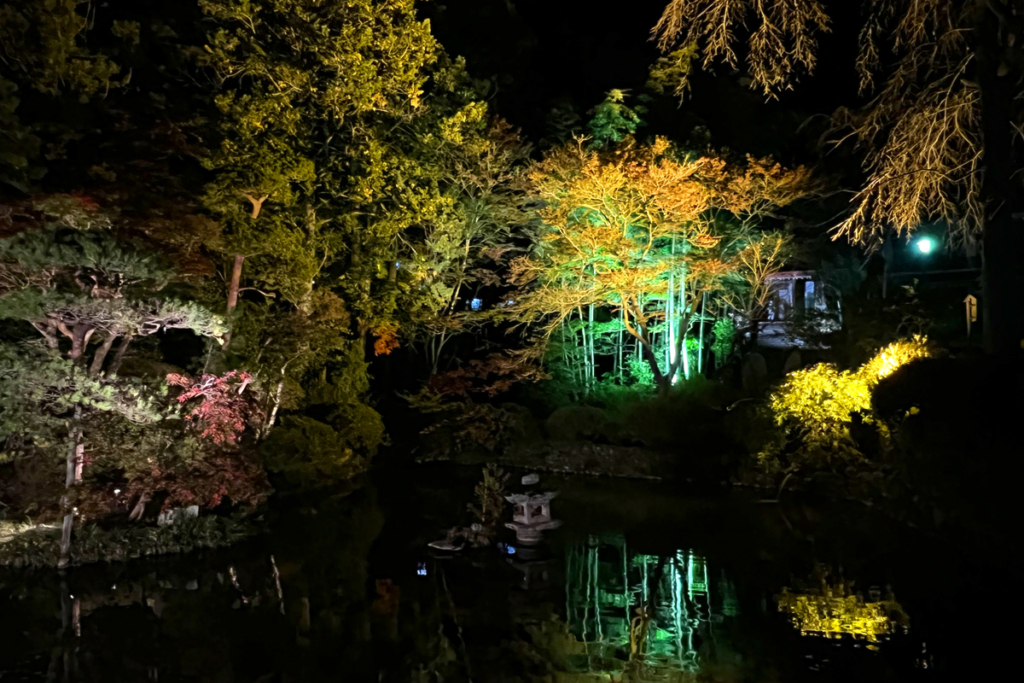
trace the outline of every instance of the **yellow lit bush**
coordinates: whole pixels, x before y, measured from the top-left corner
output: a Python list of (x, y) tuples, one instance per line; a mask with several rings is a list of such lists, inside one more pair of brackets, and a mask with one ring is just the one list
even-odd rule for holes
[(899, 368), (915, 360), (931, 356), (932, 353), (925, 337), (915, 335), (912, 339), (901, 340), (888, 345), (881, 350), (858, 370), (858, 374), (872, 387), (880, 380), (890, 375)]
[(760, 464), (770, 471), (783, 469), (782, 454), (788, 453), (791, 467), (808, 460), (824, 464), (839, 459), (848, 460), (862, 458), (861, 453), (849, 431), (855, 414), (865, 423), (876, 426), (883, 439), (888, 439), (888, 431), (884, 424), (878, 423), (871, 413), (871, 391), (879, 381), (907, 363), (932, 354), (925, 338), (916, 336), (912, 339), (898, 341), (886, 346), (856, 371), (840, 371), (832, 364), (820, 364), (790, 373), (785, 380), (769, 397), (769, 408), (774, 422), (780, 430), (759, 456)]

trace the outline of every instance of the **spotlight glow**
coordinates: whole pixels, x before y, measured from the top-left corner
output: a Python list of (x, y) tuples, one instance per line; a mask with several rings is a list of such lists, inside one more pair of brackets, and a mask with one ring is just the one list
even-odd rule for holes
[(933, 238), (924, 236), (926, 237), (921, 237), (916, 240), (915, 245), (916, 249), (922, 254), (927, 255), (933, 252), (935, 248), (935, 243)]

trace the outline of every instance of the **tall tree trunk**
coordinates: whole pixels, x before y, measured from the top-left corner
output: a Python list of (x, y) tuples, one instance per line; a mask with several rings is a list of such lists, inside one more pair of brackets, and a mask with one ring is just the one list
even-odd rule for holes
[(281, 379), (277, 385), (274, 396), (273, 404), (267, 420), (264, 432), (264, 436), (269, 433), (275, 423), (277, 414), (279, 410), (284, 383), (284, 379)]
[[(624, 347), (625, 343), (624, 332), (624, 323), (618, 332), (617, 359), (617, 372), (620, 385), (623, 380), (624, 368), (623, 370), (624, 356)], [(620, 315), (624, 316), (625, 312), (623, 311)]]
[(96, 351), (88, 373), (94, 377), (99, 375), (102, 371), (105, 359), (118, 336), (110, 332), (104, 340), (102, 344)]
[(698, 320), (700, 326), (699, 331), (698, 351), (697, 362), (697, 371), (699, 375), (703, 373), (704, 341), (704, 330), (705, 318), (704, 314), (706, 306), (704, 298), (702, 296), (700, 303), (700, 316)]
[(589, 339), (588, 351), (589, 357), (590, 379), (591, 383), (596, 383), (596, 359), (594, 335), (594, 304), (589, 305), (588, 319)]
[(86, 324), (77, 324), (71, 329), (72, 333), (71, 337), (72, 343), (72, 347), (69, 353), (69, 358), (76, 363), (81, 362), (89, 340), (95, 330)]
[[(230, 317), (237, 307), (242, 272), (242, 268), (245, 256), (241, 254), (235, 254), (228, 290), (226, 313)], [(230, 329), (224, 336), (224, 345), (225, 347), (230, 343), (231, 333)]]
[(1013, 128), (1015, 100), (1024, 74), (1024, 14), (1013, 9), (1017, 3), (1006, 0), (992, 0), (982, 12), (977, 34), (976, 50), (982, 106), (982, 132), (984, 152), (984, 175), (982, 193), (986, 206), (983, 234), (983, 320), (985, 349), (991, 353), (1005, 355), (1019, 353), (1024, 343), (1024, 190), (1015, 175), (1024, 167), (1020, 141)]
[(106, 376), (116, 375), (119, 370), (127, 350), (131, 342), (132, 338), (131, 336), (126, 334), (122, 338), (111, 364), (104, 375)]
[(663, 374), (659, 366), (657, 357), (649, 343), (641, 343), (644, 355), (651, 369), (654, 376), (658, 394), (660, 396), (666, 396), (669, 392), (671, 388), (671, 379), (669, 375)]

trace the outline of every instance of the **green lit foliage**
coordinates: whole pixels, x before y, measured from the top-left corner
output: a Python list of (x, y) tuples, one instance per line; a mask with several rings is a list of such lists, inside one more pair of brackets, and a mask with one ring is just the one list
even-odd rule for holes
[[(128, 74), (119, 82), (113, 79), (122, 69), (107, 56), (90, 51), (85, 44), (85, 35), (90, 22), (86, 15), (90, 3), (86, 0), (23, 0), (16, 3), (7, 2), (0, 6), (0, 45), (4, 47), (5, 61), (9, 67), (30, 77), (34, 87), (46, 93), (57, 94), (62, 88), (70, 88), (86, 99), (94, 94), (128, 83)], [(138, 42), (139, 26), (129, 22), (115, 22), (113, 34), (129, 43)]]
[(161, 420), (164, 416), (160, 390), (135, 379), (108, 378), (91, 376), (63, 354), (35, 342), (17, 345), (9, 343), (0, 344), (0, 442), (5, 443), (5, 454), (9, 457), (22, 454), (40, 454), (56, 458), (63, 456), (69, 431), (68, 416), (77, 405), (89, 411), (117, 415), (120, 419), (136, 425), (147, 425)]
[[(205, 162), (217, 175), (207, 189), (205, 204), (225, 223), (227, 249), (248, 256), (251, 277), (282, 292), (287, 301), (301, 303), (324, 266), (334, 258), (341, 245), (338, 223), (344, 222), (346, 182), (342, 176), (352, 159), (350, 122), (356, 124), (361, 114), (417, 109), (427, 77), (424, 69), (436, 60), (437, 47), (426, 23), (416, 21), (411, 0), (398, 0), (384, 4), (362, 0), (342, 4), (308, 0), (205, 0), (199, 4), (218, 28), (211, 33), (203, 60), (223, 84), (216, 103), (221, 112), (221, 144)], [(361, 155), (372, 157), (374, 150), (364, 147)], [(334, 155), (345, 160), (332, 163)]]
[(630, 358), (628, 361), (628, 373), (634, 383), (645, 386), (652, 387), (656, 386), (655, 376), (650, 366), (647, 362), (637, 358)]
[[(591, 321), (598, 306), (620, 319), (626, 333), (633, 338), (661, 390), (665, 392), (688, 360), (683, 344), (691, 325), (705, 314), (706, 298), (726, 288), (726, 280), (743, 266), (744, 243), (761, 243), (739, 220), (752, 221), (803, 196), (809, 189), (809, 173), (804, 167), (789, 171), (770, 161), (748, 158), (745, 165), (733, 165), (721, 159), (683, 154), (662, 138), (644, 146), (628, 140), (609, 151), (590, 149), (580, 142), (550, 152), (529, 173), (533, 191), (544, 206), (537, 212), (544, 223), (534, 253), (514, 261), (513, 282), (522, 288), (512, 312), (520, 321), (541, 323), (544, 339), (556, 338), (565, 322), (575, 316)], [(656, 345), (659, 334), (669, 340), (664, 368)], [(592, 358), (596, 344), (593, 334), (583, 334)], [(591, 361), (590, 378), (596, 375)]]
[(760, 464), (770, 471), (777, 471), (787, 466), (795, 469), (805, 464), (819, 466), (859, 460), (864, 457), (858, 442), (850, 431), (855, 418), (862, 423), (875, 426), (883, 441), (888, 440), (888, 430), (885, 424), (875, 419), (871, 410), (871, 391), (877, 383), (900, 367), (921, 358), (929, 357), (933, 352), (925, 338), (916, 337), (891, 344), (878, 351), (870, 360), (855, 371), (841, 371), (831, 364), (819, 364), (790, 373), (769, 398), (769, 409), (779, 432), (759, 455)]
[[(526, 153), (507, 125), (490, 119), (478, 85), (466, 76), (463, 62), (446, 58), (425, 23), (416, 19), (412, 0), (332, 2), (316, 0), (207, 0), (200, 4), (213, 26), (201, 61), (218, 77), (219, 141), (204, 163), (215, 173), (203, 203), (226, 226), (221, 254), (244, 264), (244, 274), (228, 288), (230, 310), (236, 293), (243, 292), (234, 319), (228, 362), (250, 368), (268, 394), (266, 437), (280, 410), (317, 416), (319, 425), (290, 422), (288, 442), (316, 441), (313, 431), (336, 430), (336, 449), (319, 458), (325, 471), (348, 471), (346, 448), (371, 454), (381, 442), (380, 418), (362, 401), (368, 388), (364, 349), (381, 356), (410, 341), (423, 341), (436, 368), (444, 342), (464, 325), (456, 305), (468, 286), (493, 276), (516, 206), (510, 189), (511, 167)], [(272, 458), (273, 468), (286, 472), (287, 464)]]
[(712, 345), (716, 367), (720, 367), (728, 360), (732, 353), (735, 333), (735, 325), (731, 319), (726, 316), (715, 321), (712, 330), (714, 341)]
[(272, 471), (280, 473), (293, 483), (310, 486), (323, 485), (353, 476), (363, 471), (380, 446), (387, 442), (383, 423), (380, 414), (360, 400), (370, 387), (360, 348), (350, 345), (343, 361), (331, 364), (334, 370), (329, 376), (325, 367), (319, 377), (308, 378), (301, 404), (310, 406), (321, 420), (299, 414), (286, 416), (279, 427), (270, 432), (261, 450), (265, 465)]
[(634, 135), (638, 127), (643, 125), (641, 117), (647, 110), (641, 106), (630, 107), (625, 104), (627, 93), (622, 90), (615, 89), (608, 92), (605, 100), (594, 108), (591, 112), (592, 117), (588, 125), (593, 146), (604, 147), (621, 142), (628, 137)]
[(323, 396), (317, 397), (308, 394), (307, 390), (325, 382), (328, 365), (335, 369), (331, 380), (336, 384), (346, 377), (350, 383), (341, 392), (335, 392), (342, 403), (357, 398), (368, 389), (363, 362), (357, 344), (348, 338), (350, 316), (341, 298), (326, 288), (312, 291), (305, 310), (278, 307), (268, 303), (243, 302), (235, 322), (235, 334), (231, 346), (231, 352), (249, 366), (267, 395), (264, 411), (267, 417), (262, 431), (265, 435), (272, 426), (280, 409), (293, 410), (316, 402), (327, 403)]
[[(258, 502), (268, 489), (262, 469), (233, 448), (246, 424), (224, 406), (246, 400), (230, 389), (227, 403), (205, 394), (182, 412), (170, 398), (163, 376), (132, 376), (119, 373), (120, 363), (131, 340), (181, 329), (216, 339), (226, 331), (220, 317), (185, 297), (189, 290), (148, 243), (86, 197), (50, 196), (20, 210), (9, 237), (0, 240), (0, 317), (25, 323), (8, 328), (17, 342), (6, 342), (0, 350), (0, 440), (8, 457), (37, 459), (37, 470), (57, 479), (62, 456), (70, 470), (81, 464), (61, 507), (78, 506), (81, 520), (122, 512), (134, 498), (142, 503), (157, 491), (168, 491), (167, 504), (217, 505), (226, 495), (236, 502)], [(183, 434), (183, 418), (194, 418), (208, 433), (230, 424), (231, 439), (195, 439)], [(35, 504), (50, 515), (56, 511), (57, 500), (35, 500)], [(108, 357), (118, 341), (112, 362)]]
[[(870, 388), (858, 374), (847, 371), (840, 371), (830, 364), (817, 365), (790, 373), (782, 385), (770, 397), (770, 408), (777, 424), (795, 431), (799, 440), (802, 453), (807, 458), (830, 461), (860, 457), (860, 452), (849, 431), (852, 414), (862, 414), (870, 410)], [(766, 462), (774, 455), (769, 451), (761, 454), (762, 461)]]
[(682, 100), (690, 90), (690, 78), (694, 63), (699, 54), (696, 44), (691, 44), (659, 57), (649, 70), (647, 86), (660, 94), (670, 91)]
[(408, 315), (417, 339), (423, 342), (433, 373), (438, 372), (446, 342), (461, 331), (473, 328), (473, 313), (462, 310), (467, 294), (482, 286), (497, 286), (509, 256), (514, 253), (513, 229), (529, 220), (521, 206), (523, 198), (516, 185), (518, 169), (527, 157), (528, 149), (504, 120), (485, 121), (483, 107), (473, 106), (471, 118), (462, 118), (456, 139), (447, 132), (448, 141), (430, 152), (435, 174), (441, 183), (438, 188), (449, 201), (448, 208), (434, 219), (421, 224), (422, 238), (418, 240), (403, 237), (399, 254), (401, 269), (397, 275), (398, 305)]

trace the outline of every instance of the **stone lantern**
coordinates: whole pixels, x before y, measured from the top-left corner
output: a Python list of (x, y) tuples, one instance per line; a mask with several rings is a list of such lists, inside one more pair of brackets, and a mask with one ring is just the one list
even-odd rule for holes
[(524, 546), (530, 546), (537, 545), (541, 540), (543, 531), (560, 527), (563, 522), (551, 519), (550, 500), (557, 496), (557, 492), (547, 492), (538, 494), (516, 494), (505, 497), (514, 506), (513, 521), (505, 525), (516, 532), (517, 541)]

